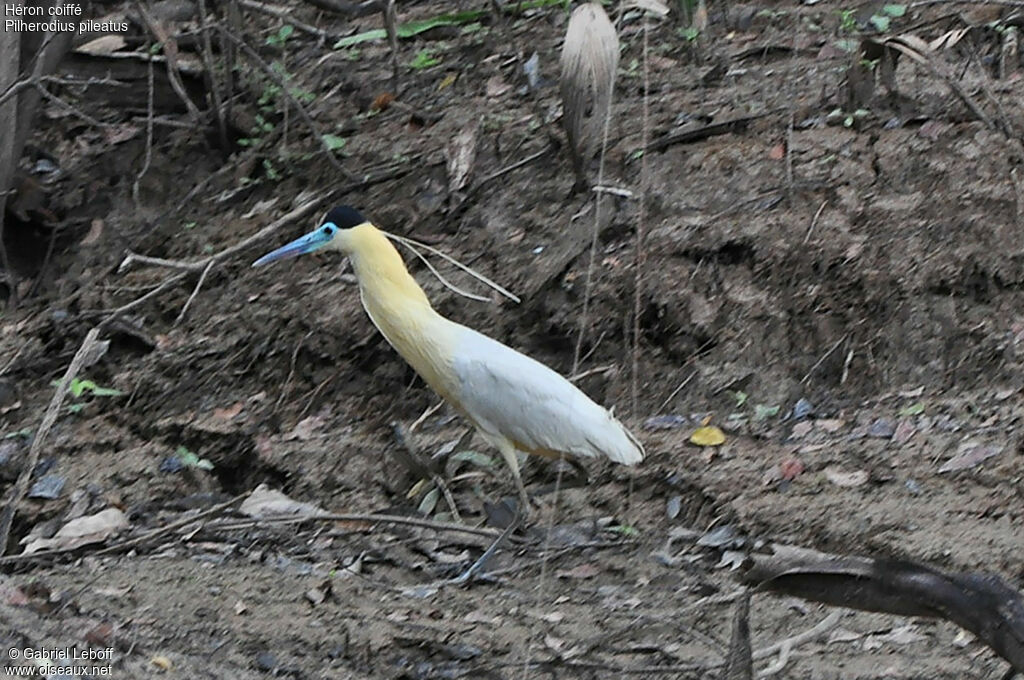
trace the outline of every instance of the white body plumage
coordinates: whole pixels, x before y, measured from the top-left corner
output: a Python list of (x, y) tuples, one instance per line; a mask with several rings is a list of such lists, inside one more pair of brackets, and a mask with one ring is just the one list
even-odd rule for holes
[(544, 455), (566, 454), (584, 457), (604, 457), (621, 464), (632, 465), (643, 461), (643, 449), (619, 421), (566, 379), (543, 364), (467, 327), (457, 325), (455, 332), (454, 370), (459, 382), (459, 397), (464, 409), (483, 437), (500, 449), (501, 438), (510, 439), (517, 450)]

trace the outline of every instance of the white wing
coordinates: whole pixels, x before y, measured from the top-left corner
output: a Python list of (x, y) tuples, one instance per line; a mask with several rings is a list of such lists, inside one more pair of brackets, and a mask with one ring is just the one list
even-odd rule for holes
[(503, 437), (528, 452), (569, 454), (588, 457), (605, 457), (628, 466), (640, 462), (644, 455), (643, 446), (611, 414), (550, 368), (476, 331), (456, 324), (458, 329), (454, 365), (460, 386), (459, 399), (464, 410), (488, 439)]

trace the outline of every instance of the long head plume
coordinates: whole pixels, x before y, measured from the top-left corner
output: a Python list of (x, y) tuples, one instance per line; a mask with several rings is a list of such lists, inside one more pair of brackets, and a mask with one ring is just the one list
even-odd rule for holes
[[(585, 3), (576, 8), (571, 15), (561, 55), (561, 93), (563, 105), (563, 120), (578, 181), (585, 182), (584, 167), (591, 154), (609, 115), (619, 57), (619, 42), (615, 28), (602, 7), (595, 3)], [(588, 125), (585, 120), (585, 113), (589, 108), (591, 113)]]

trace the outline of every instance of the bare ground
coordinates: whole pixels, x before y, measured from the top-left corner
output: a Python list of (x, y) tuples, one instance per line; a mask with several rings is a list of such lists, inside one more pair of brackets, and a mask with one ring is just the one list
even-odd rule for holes
[[(46, 191), (46, 208), (63, 221), (49, 259), (47, 227), (12, 221), (4, 240), (27, 286), (19, 307), (0, 318), (3, 399), (0, 480), (14, 480), (53, 388), (89, 327), (172, 274), (159, 266), (116, 270), (127, 249), (155, 257), (191, 259), (232, 246), (294, 207), (301, 191), (335, 192), (332, 201), (353, 203), (386, 228), (433, 243), (526, 298), (485, 306), (453, 295), (417, 264), (410, 264), (440, 310), (570, 374), (585, 292), (591, 291), (579, 385), (616, 411), (643, 438), (650, 456), (635, 472), (591, 463), (589, 484), (552, 492), (556, 468), (531, 462), (525, 473), (543, 508), (529, 533), (491, 562), (495, 582), (434, 587), (476, 558), (489, 539), (447, 531), (350, 521), (241, 525), (228, 513), (116, 554), (96, 555), (97, 545), (44, 561), (10, 563), (0, 583), (0, 641), (6, 646), (115, 646), (115, 673), (149, 678), (165, 657), (178, 677), (417, 678), (703, 676), (726, 651), (737, 572), (695, 538), (716, 527), (735, 527), (745, 552), (771, 540), (836, 552), (923, 560), (944, 569), (993, 571), (1019, 589), (1022, 579), (1021, 367), (1024, 350), (1024, 262), (1017, 130), (1024, 129), (1019, 76), (996, 71), (999, 35), (960, 5), (911, 10), (896, 26), (930, 39), (974, 21), (975, 30), (938, 60), (997, 123), (982, 123), (939, 76), (903, 58), (896, 72), (896, 94), (882, 88), (861, 105), (869, 114), (849, 127), (825, 119), (848, 102), (839, 4), (713, 10), (707, 38), (690, 45), (671, 21), (651, 27), (649, 138), (688, 124), (755, 116), (743, 129), (643, 154), (643, 28), (626, 20), (605, 184), (639, 192), (647, 174), (637, 376), (631, 372), (638, 201), (608, 196), (592, 271), (587, 247), (594, 222), (593, 200), (574, 192), (570, 163), (557, 148), (492, 180), (492, 175), (549, 146), (558, 87), (524, 95), (520, 63), (537, 50), (542, 75), (554, 82), (566, 14), (553, 8), (467, 33), (438, 32), (402, 43), (400, 105), (372, 113), (374, 98), (391, 90), (389, 50), (382, 42), (334, 52), (301, 35), (291, 39), (287, 62), (323, 130), (346, 137), (344, 167), (376, 178), (354, 189), (316, 150), (300, 120), (275, 118), (269, 138), (223, 162), (207, 136), (186, 128), (155, 126), (147, 171), (145, 119), (73, 91), (76, 105), (120, 126), (124, 140), (51, 108), (32, 141), (59, 160), (64, 176)], [(197, 274), (132, 310), (87, 378), (126, 395), (77, 399), (82, 409), (61, 416), (41, 456), (66, 483), (56, 499), (21, 502), (12, 538), (114, 505), (126, 512), (132, 538), (264, 484), (334, 512), (414, 514), (423, 497), (408, 495), (419, 478), (401, 464), (391, 422), (410, 424), (437, 400), (374, 331), (360, 308), (353, 279), (337, 260), (311, 257), (272, 269), (250, 270), (254, 258), (314, 225), (312, 217), (213, 267), (181, 322), (175, 323), (197, 282)], [(843, 611), (830, 629), (792, 649), (780, 678), (1001, 678), (1006, 664), (949, 623)], [(816, 604), (755, 594), (751, 616), (755, 649), (811, 629), (830, 613)], [(462, 462), (449, 484), (465, 524), (486, 524), (485, 505), (511, 490), (503, 468)], [(443, 151), (466, 126), (479, 126), (479, 144), (468, 187), (450, 192)], [(413, 437), (428, 455), (461, 436), (464, 426), (442, 408)], [(331, 31), (377, 27), (377, 16), (345, 22), (296, 5), (294, 14)], [(687, 439), (706, 416), (728, 436), (720, 448), (695, 448)], [(213, 470), (161, 466), (182, 446), (213, 464)], [(267, 84), (252, 74), (238, 115), (260, 113), (253, 101)], [(424, 3), (401, 7), (400, 20), (433, 16), (440, 9)], [(940, 471), (956, 454), (991, 454), (959, 470)], [(259, 18), (249, 28), (254, 45), (277, 29)], [(421, 70), (407, 66), (425, 48), (441, 63)], [(452, 519), (439, 499), (434, 518)]]

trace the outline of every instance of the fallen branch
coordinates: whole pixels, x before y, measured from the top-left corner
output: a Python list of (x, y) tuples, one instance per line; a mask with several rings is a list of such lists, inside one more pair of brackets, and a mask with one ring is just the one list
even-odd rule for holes
[[(91, 555), (100, 556), (128, 550), (139, 546), (152, 540), (166, 535), (186, 526), (220, 514), (240, 504), (250, 494), (241, 494), (228, 501), (214, 506), (194, 515), (188, 516), (129, 540), (123, 541), (91, 553)], [(68, 553), (80, 551), (82, 546), (34, 552), (26, 555), (19, 555), (0, 557), (0, 564), (9, 564), (34, 561), (63, 555)]]
[(745, 131), (750, 122), (771, 114), (767, 112), (759, 115), (743, 117), (717, 123), (710, 124), (699, 128), (666, 134), (648, 143), (646, 147), (646, 151), (661, 151), (672, 145), (699, 142), (714, 136), (732, 133), (739, 133)]
[(163, 54), (166, 58), (166, 69), (169, 81), (176, 94), (186, 107), (192, 120), (198, 125), (201, 121), (202, 117), (198, 108), (188, 95), (181, 79), (177, 58), (178, 54), (177, 42), (167, 31), (162, 24), (155, 19), (145, 4), (137, 0), (135, 6), (148, 30), (162, 47)]
[(481, 527), (474, 527), (452, 522), (444, 522), (415, 517), (368, 514), (320, 514), (312, 516), (289, 516), (254, 519), (213, 526), (209, 528), (227, 531), (252, 528), (267, 523), (300, 523), (310, 521), (363, 522), (368, 524), (367, 530), (372, 529), (374, 524), (405, 525), (435, 530), (469, 534), (494, 538), (500, 535), (502, 531)]
[(776, 545), (773, 555), (752, 554), (753, 563), (744, 576), (744, 580), (762, 589), (785, 593), (817, 602), (860, 610), (949, 620), (972, 633), (1005, 660), (1019, 673), (1024, 671), (1024, 597), (997, 575), (982, 573), (944, 573), (932, 567), (907, 561), (831, 555), (810, 550)]
[(68, 393), (71, 382), (78, 374), (86, 360), (91, 354), (100, 332), (100, 327), (94, 327), (86, 335), (80, 347), (74, 356), (58, 385), (35, 434), (27, 457), (20, 475), (12, 490), (0, 519), (0, 557), (6, 552), (11, 527), (17, 506), (28, 492), (30, 482), (44, 444)]
[(366, 16), (375, 13), (380, 12), (384, 3), (380, 0), (366, 0), (362, 2), (352, 2), (344, 0), (305, 0), (310, 4), (318, 8), (326, 11), (344, 15), (351, 17), (357, 17)]

